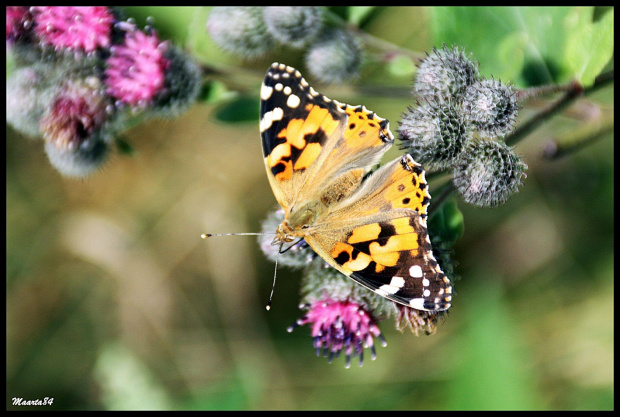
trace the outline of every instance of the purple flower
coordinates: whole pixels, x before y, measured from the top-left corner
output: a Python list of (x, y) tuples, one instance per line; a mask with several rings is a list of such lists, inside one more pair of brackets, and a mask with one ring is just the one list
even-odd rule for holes
[(170, 62), (164, 55), (168, 47), (168, 42), (161, 42), (153, 30), (148, 34), (136, 29), (127, 31), (124, 44), (111, 46), (111, 56), (106, 60), (105, 79), (108, 94), (122, 103), (132, 106), (144, 107), (149, 104), (160, 94), (164, 91), (166, 70), (168, 69)]
[(52, 7), (46, 6), (44, 7), (33, 7), (32, 12), (35, 18), (35, 32), (43, 44), (53, 45), (57, 50), (65, 48), (76, 51), (92, 52), (99, 48), (108, 48), (111, 43), (111, 33), (114, 17), (109, 8), (104, 6), (76, 7), (72, 6), (62, 7), (56, 6)]
[(290, 333), (297, 326), (309, 324), (318, 356), (323, 352), (323, 356), (328, 356), (329, 363), (344, 351), (346, 358), (345, 366), (349, 369), (351, 357), (360, 356), (360, 367), (363, 363), (363, 348), (370, 348), (373, 361), (376, 356), (374, 345), (374, 337), (378, 337), (383, 345), (386, 345), (380, 330), (376, 324), (373, 316), (365, 308), (353, 301), (337, 301), (327, 298), (311, 303), (305, 316), (298, 320), (296, 324), (288, 329)]
[(28, 7), (22, 6), (11, 6), (6, 8), (6, 41), (10, 43), (25, 36), (28, 32), (32, 25), (32, 17)]
[(41, 118), (40, 125), (41, 131), (46, 142), (53, 142), (57, 147), (71, 150), (75, 150), (85, 141), (99, 134), (109, 116), (107, 109), (108, 102), (106, 97), (103, 93), (98, 78), (90, 76), (85, 80), (68, 81), (52, 101), (51, 108), (45, 116)]

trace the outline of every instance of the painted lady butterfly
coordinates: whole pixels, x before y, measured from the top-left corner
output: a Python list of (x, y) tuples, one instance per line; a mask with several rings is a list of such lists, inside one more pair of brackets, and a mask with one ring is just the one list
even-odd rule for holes
[(388, 163), (369, 175), (369, 170), (393, 144), (394, 140), (387, 121), (362, 106), (352, 106), (332, 100), (316, 92), (295, 68), (274, 62), (267, 72), (260, 90), (260, 128), (264, 160), (270, 184), (277, 200), (285, 212), (284, 221), (277, 227), (274, 245), (302, 238), (329, 264), (358, 283), (388, 299), (415, 309), (433, 311), (446, 310), (450, 307), (452, 287), (449, 279), (442, 271), (433, 255), (426, 222), (430, 198), (423, 168), (407, 154)]

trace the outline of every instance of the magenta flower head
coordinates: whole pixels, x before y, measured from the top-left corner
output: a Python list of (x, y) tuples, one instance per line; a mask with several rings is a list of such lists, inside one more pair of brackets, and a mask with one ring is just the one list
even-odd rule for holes
[(114, 16), (109, 7), (101, 6), (76, 7), (72, 6), (45, 6), (45, 7), (31, 7), (35, 22), (34, 30), (43, 45), (51, 45), (57, 50), (66, 49), (90, 53), (100, 48), (108, 48), (111, 43), (111, 34), (114, 21)]
[(101, 88), (99, 80), (93, 75), (84, 80), (71, 80), (66, 83), (52, 102), (50, 111), (41, 119), (41, 128), (43, 136), (46, 141), (53, 141), (64, 147), (75, 148), (82, 142), (93, 136), (103, 125), (108, 119), (107, 100)]
[(363, 354), (364, 348), (370, 348), (373, 361), (376, 356), (374, 344), (374, 337), (378, 338), (384, 346), (387, 345), (371, 313), (362, 306), (353, 301), (337, 301), (325, 296), (324, 299), (315, 301), (307, 306), (307, 313), (287, 330), (291, 332), (295, 327), (307, 324), (310, 326), (317, 355), (327, 356), (330, 362), (344, 352), (346, 359), (345, 367), (350, 368), (351, 357), (359, 356), (361, 367), (363, 363)]
[(124, 43), (119, 45), (111, 46), (111, 56), (106, 60), (105, 79), (108, 94), (116, 99), (119, 104), (124, 104), (134, 107), (146, 107), (165, 89), (165, 77), (170, 61), (166, 58), (165, 53), (169, 46), (167, 42), (161, 42), (153, 29), (145, 33), (132, 26), (126, 33)]
[(28, 7), (22, 6), (6, 6), (6, 39), (7, 45), (27, 36), (32, 26), (32, 16)]
[(51, 107), (46, 115), (41, 118), (40, 123), (41, 133), (45, 141), (45, 149), (50, 161), (54, 167), (64, 175), (71, 177), (84, 177), (93, 172), (102, 165), (108, 153), (110, 138), (109, 124), (111, 119), (109, 102), (97, 77), (90, 76), (85, 79), (69, 80), (64, 84), (52, 102)]

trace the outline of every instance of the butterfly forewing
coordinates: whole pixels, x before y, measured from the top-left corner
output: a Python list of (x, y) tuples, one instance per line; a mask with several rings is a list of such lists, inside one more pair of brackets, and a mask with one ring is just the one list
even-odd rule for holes
[(279, 203), (285, 208), (309, 197), (319, 198), (341, 176), (345, 182), (355, 179), (357, 186), (363, 176), (392, 144), (394, 140), (389, 128), (388, 122), (362, 106), (350, 106), (330, 99), (314, 90), (294, 68), (274, 63), (268, 71), (261, 87), (261, 116), (260, 125), (263, 153), (267, 173)]

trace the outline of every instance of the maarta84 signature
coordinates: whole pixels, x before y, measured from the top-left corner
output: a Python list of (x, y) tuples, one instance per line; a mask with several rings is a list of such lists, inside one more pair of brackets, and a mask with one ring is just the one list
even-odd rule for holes
[(43, 399), (30, 400), (26, 400), (22, 398), (17, 397), (13, 397), (12, 400), (12, 405), (15, 406), (39, 406), (52, 405), (54, 401), (54, 397), (46, 397)]

